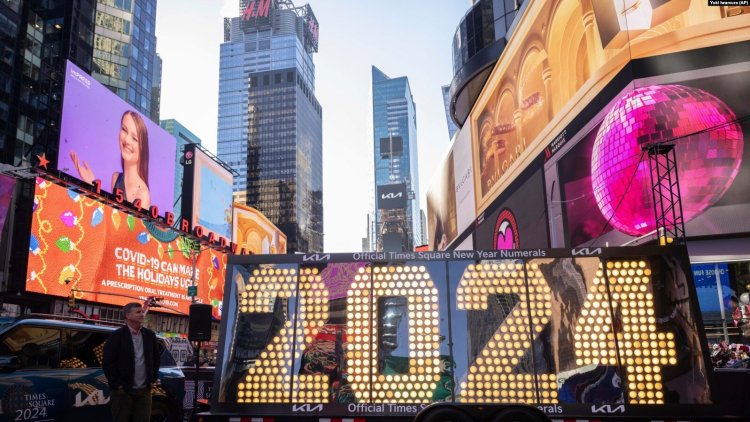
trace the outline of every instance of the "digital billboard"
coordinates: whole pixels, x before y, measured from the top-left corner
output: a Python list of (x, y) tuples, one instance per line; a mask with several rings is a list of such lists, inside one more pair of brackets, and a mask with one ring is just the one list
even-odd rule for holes
[(711, 263), (707, 264), (695, 264), (691, 265), (694, 282), (696, 288), (699, 305), (701, 312), (705, 319), (722, 320), (728, 315), (733, 312), (736, 307), (732, 303), (732, 299), (738, 296), (731, 286), (729, 265), (725, 263)]
[(16, 179), (4, 175), (0, 175), (0, 232), (4, 227), (5, 221), (10, 207), (14, 188), (16, 183)]
[(574, 256), (570, 249), (530, 249), (495, 251), (409, 252), (229, 257), (225, 310), (216, 368), (212, 409), (249, 414), (289, 414), (305, 402), (315, 417), (412, 416), (432, 402), (499, 404), (516, 402), (536, 406), (551, 416), (595, 418), (603, 405), (622, 406), (622, 413), (630, 415), (705, 415), (711, 402), (708, 355), (700, 321), (686, 250), (672, 246), (604, 249), (587, 256)]
[[(110, 207), (70, 189), (66, 189), (38, 177), (36, 182), (29, 247), (26, 291), (68, 298), (73, 288), (81, 291), (73, 293), (77, 299), (120, 305), (152, 296), (163, 298), (159, 311), (188, 313), (191, 300), (186, 289), (192, 285), (193, 269), (190, 252), (195, 243), (171, 230), (164, 230), (147, 221)], [(206, 248), (199, 253), (195, 263), (195, 284), (198, 289), (197, 301), (213, 305), (214, 317), (220, 317), (227, 257), (224, 252)]]
[(307, 51), (318, 52), (319, 30), (319, 24), (312, 10), (311, 5), (305, 5), (304, 22), (304, 38)]
[(547, 212), (544, 198), (542, 170), (538, 167), (535, 171), (529, 170), (523, 175), (492, 204), (483, 214), (474, 234), (477, 249), (504, 250), (538, 248), (544, 248), (549, 246), (547, 225)]
[(470, 129), (465, 131), (460, 131), (453, 142), (451, 149), (453, 157), (453, 164), (455, 187), (456, 215), (458, 231), (462, 232), (474, 224), (477, 215), (474, 191), (473, 176), (474, 172), (472, 164), (471, 133)]
[(458, 234), (456, 211), (456, 197), (453, 153), (452, 149), (437, 169), (427, 193), (427, 210), (428, 242), (430, 250), (445, 250)]
[(194, 144), (187, 144), (183, 154), (185, 169), (183, 187), (183, 203), (182, 217), (190, 220), (192, 228), (198, 225), (203, 228), (206, 235), (212, 232), (218, 237), (232, 239), (232, 210), (233, 198), (232, 194), (233, 182), (233, 175), (228, 169), (204, 152), (201, 148)]
[(266, 217), (259, 211), (254, 208), (240, 204), (234, 202), (233, 209), (233, 223), (232, 236), (233, 242), (237, 244), (238, 248), (254, 254), (286, 254), (287, 250), (287, 236)]
[(74, 64), (67, 61), (57, 169), (85, 182), (101, 181), (101, 190), (114, 194), (119, 189), (126, 200), (132, 203), (139, 201), (141, 208), (148, 209), (153, 205), (157, 206), (160, 214), (173, 211), (176, 145), (174, 137), (165, 131)]
[(390, 136), (388, 137), (380, 138), (380, 152), (381, 158), (387, 158), (399, 156), (403, 155), (404, 150), (403, 139), (401, 136)]
[[(513, 177), (558, 137), (569, 138), (562, 130), (575, 119), (583, 108), (590, 104), (607, 84), (618, 79), (622, 87), (633, 79), (622, 73), (640, 71), (638, 60), (675, 53), (750, 40), (746, 15), (739, 8), (711, 6), (706, 2), (691, 2), (682, 0), (626, 2), (606, 0), (579, 2), (554, 0), (530, 2), (508, 41), (469, 118), (472, 133), (475, 192), (478, 212), (482, 212), (511, 181)], [(681, 63), (674, 61), (660, 71)], [(697, 54), (699, 61), (711, 56)]]
[(449, 247), (454, 239), (474, 224), (476, 215), (475, 210), (473, 176), (473, 168), (471, 164), (471, 145), (470, 130), (459, 131), (444, 162), (437, 169), (427, 195), (428, 238), (432, 250), (443, 250)]
[(398, 184), (378, 185), (377, 189), (378, 199), (378, 210), (401, 209), (405, 209), (407, 205), (407, 201), (408, 197), (405, 183), (396, 183)]
[[(745, 82), (750, 76), (750, 54), (745, 53), (745, 61), (634, 81), (634, 87), (624, 90), (602, 109), (593, 125), (571, 135), (570, 145), (559, 158), (550, 161), (557, 163), (564, 219), (569, 245), (622, 245), (653, 235), (656, 229), (649, 158), (642, 150), (646, 142), (674, 142), (677, 162), (677, 172), (686, 236), (693, 237), (750, 233), (750, 149), (747, 144), (750, 133), (750, 106), (745, 99), (750, 92)], [(720, 61), (720, 56), (714, 54), (713, 60)]]

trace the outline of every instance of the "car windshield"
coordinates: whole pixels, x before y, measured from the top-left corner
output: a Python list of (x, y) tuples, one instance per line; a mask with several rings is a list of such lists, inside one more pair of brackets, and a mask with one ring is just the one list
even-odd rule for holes
[(160, 367), (173, 367), (178, 366), (170, 351), (168, 347), (166, 347), (164, 339), (159, 339), (160, 357)]
[(0, 317), (0, 332), (1, 332), (14, 323), (17, 319), (13, 317)]

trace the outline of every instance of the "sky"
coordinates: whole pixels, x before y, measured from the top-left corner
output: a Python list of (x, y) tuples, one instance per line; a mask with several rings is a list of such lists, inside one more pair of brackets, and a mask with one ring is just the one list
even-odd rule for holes
[[(419, 173), (420, 205), (426, 211), (426, 194), (434, 172), (438, 169), (450, 146), (441, 88), (452, 81), (452, 41), (457, 25), (470, 6), (471, 1), (447, 0), (308, 0), (320, 26), (319, 51), (313, 55), (316, 71), (316, 96), (323, 109), (323, 179), (324, 243), (326, 252), (361, 252), (362, 239), (366, 234), (367, 216), (374, 204), (373, 181), (371, 66), (375, 65), (391, 78), (407, 76), (416, 105)], [(200, 138), (206, 148), (216, 154), (219, 70), (219, 48), (223, 40), (223, 18), (239, 15), (239, 0), (159, 0), (157, 4), (157, 50), (163, 61), (160, 119), (176, 119)], [(295, 5), (305, 5), (304, 0), (296, 0)]]

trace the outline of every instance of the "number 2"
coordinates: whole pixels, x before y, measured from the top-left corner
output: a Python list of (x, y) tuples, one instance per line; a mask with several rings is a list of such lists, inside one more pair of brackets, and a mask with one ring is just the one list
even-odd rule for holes
[[(328, 318), (328, 309), (325, 305), (328, 297), (328, 293), (316, 268), (301, 268), (298, 281), (295, 269), (266, 268), (255, 270), (248, 280), (245, 291), (240, 294), (240, 311), (244, 313), (272, 313), (276, 298), (290, 298), (296, 294), (297, 286), (299, 281), (299, 313), (296, 328), (293, 323), (293, 318), (289, 318), (279, 332), (270, 342), (252, 367), (248, 369), (245, 381), (238, 384), (238, 403), (283, 403), (288, 401), (289, 383), (294, 382), (292, 401), (310, 403), (328, 403), (327, 394), (328, 376), (320, 374), (301, 374), (293, 376), (289, 373), (294, 359), (298, 359), (305, 346), (305, 341), (309, 342)], [(296, 350), (291, 351), (296, 343)]]

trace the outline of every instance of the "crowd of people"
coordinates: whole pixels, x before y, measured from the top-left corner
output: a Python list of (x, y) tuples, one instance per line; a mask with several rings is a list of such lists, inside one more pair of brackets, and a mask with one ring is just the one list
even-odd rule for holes
[(725, 341), (721, 341), (717, 344), (711, 344), (711, 357), (712, 363), (714, 368), (750, 368), (750, 345), (735, 343), (729, 344)]

